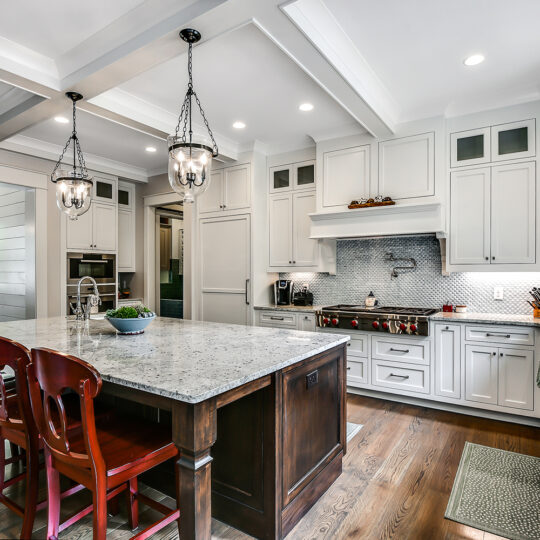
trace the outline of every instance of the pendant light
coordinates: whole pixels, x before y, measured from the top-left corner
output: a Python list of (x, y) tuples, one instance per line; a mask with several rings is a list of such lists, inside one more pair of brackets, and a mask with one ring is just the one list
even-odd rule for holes
[[(193, 88), (192, 71), (192, 46), (201, 39), (201, 34), (195, 29), (183, 29), (180, 33), (181, 39), (188, 43), (188, 71), (189, 79), (187, 92), (184, 99), (174, 135), (170, 135), (167, 140), (169, 156), (168, 176), (170, 184), (174, 191), (183, 196), (183, 202), (188, 203), (194, 202), (194, 197), (204, 192), (208, 187), (210, 180), (210, 174), (213, 157), (218, 157), (218, 148), (198, 97)], [(212, 147), (199, 143), (193, 143), (192, 120), (192, 102), (194, 98), (212, 143)], [(182, 126), (182, 134), (179, 133)]]
[[(56, 198), (58, 208), (68, 216), (72, 220), (77, 220), (79, 216), (83, 214), (89, 210), (91, 202), (91, 195), (93, 183), (88, 174), (76, 130), (76, 102), (84, 98), (81, 94), (74, 92), (67, 92), (66, 96), (72, 100), (73, 112), (73, 128), (72, 133), (68, 139), (51, 175), (51, 181), (56, 184)], [(67, 150), (71, 143), (73, 144), (73, 165), (71, 170), (62, 167), (62, 161)]]

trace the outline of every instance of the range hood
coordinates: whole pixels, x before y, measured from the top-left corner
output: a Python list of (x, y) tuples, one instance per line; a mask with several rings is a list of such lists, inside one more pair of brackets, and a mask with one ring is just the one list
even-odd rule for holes
[(397, 202), (394, 206), (385, 206), (330, 212), (309, 213), (311, 220), (310, 238), (317, 239), (338, 239), (386, 236), (411, 235), (433, 233), (443, 239), (446, 235), (446, 222), (443, 205), (438, 201), (432, 201), (424, 203)]

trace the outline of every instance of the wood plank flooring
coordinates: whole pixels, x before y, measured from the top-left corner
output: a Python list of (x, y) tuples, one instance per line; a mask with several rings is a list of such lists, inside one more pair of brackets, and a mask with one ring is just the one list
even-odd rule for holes
[[(365, 397), (349, 395), (347, 420), (365, 425), (349, 444), (343, 474), (291, 532), (286, 540), (339, 539), (459, 540), (463, 539), (494, 540), (500, 537), (444, 519), (444, 514), (465, 441), (477, 443), (540, 457), (540, 429), (484, 419)], [(0, 503), (0, 539), (18, 538), (21, 520)], [(107, 539), (124, 540), (131, 537), (124, 506), (122, 503), (120, 514), (109, 518)], [(62, 533), (59, 540), (92, 540), (91, 515)], [(214, 519), (212, 526), (212, 537), (216, 540), (245, 540), (252, 538)], [(33, 539), (45, 538), (46, 513), (42, 510), (36, 520)], [(63, 502), (63, 511), (67, 513), (83, 505), (88, 500), (81, 494)], [(156, 540), (170, 540), (179, 539), (175, 523), (155, 535)], [(141, 505), (141, 527), (145, 526), (160, 515)], [(22, 503), (24, 494), (23, 486), (13, 486), (9, 492)], [(172, 506), (172, 500), (150, 489), (144, 489)]]

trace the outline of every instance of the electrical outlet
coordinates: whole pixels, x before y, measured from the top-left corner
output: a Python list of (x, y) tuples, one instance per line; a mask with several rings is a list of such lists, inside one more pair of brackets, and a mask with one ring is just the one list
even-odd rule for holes
[(495, 300), (503, 300), (504, 296), (504, 292), (503, 287), (499, 286), (498, 287), (494, 287), (493, 294), (494, 301)]

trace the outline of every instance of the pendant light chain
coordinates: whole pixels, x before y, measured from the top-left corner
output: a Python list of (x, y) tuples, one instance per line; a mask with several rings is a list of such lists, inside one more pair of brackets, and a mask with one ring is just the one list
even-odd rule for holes
[(51, 179), (53, 179), (55, 173), (61, 164), (65, 154), (71, 143), (73, 141), (74, 150), (73, 153), (73, 171), (76, 172), (76, 163), (75, 159), (77, 158), (82, 177), (84, 178), (88, 177), (88, 173), (83, 155), (78, 138), (76, 128), (76, 103), (73, 99), (72, 103), (73, 125), (72, 133), (68, 139), (56, 164), (51, 174)]
[(180, 126), (183, 122), (182, 134), (181, 139), (183, 143), (187, 143), (188, 121), (189, 123), (189, 143), (192, 143), (192, 129), (191, 125), (192, 105), (192, 97), (194, 97), (199, 109), (200, 114), (212, 142), (212, 154), (215, 158), (219, 153), (217, 144), (215, 140), (204, 111), (197, 95), (193, 88), (192, 63), (192, 43), (188, 43), (188, 77), (189, 75), (188, 89), (184, 99), (175, 132), (177, 138), (180, 130)]

